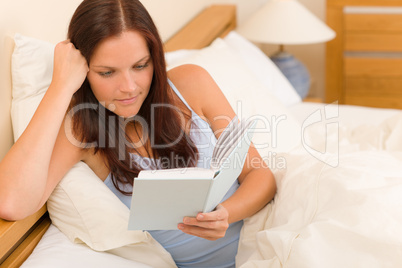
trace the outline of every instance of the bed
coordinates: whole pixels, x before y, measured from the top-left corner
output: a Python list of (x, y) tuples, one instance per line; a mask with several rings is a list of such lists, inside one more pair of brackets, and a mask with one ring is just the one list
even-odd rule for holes
[[(207, 69), (218, 83), (238, 115), (245, 117), (259, 116), (260, 124), (269, 124), (269, 133), (258, 133), (253, 141), (263, 158), (274, 171), (278, 186), (278, 192), (274, 200), (257, 214), (245, 220), (245, 225), (242, 231), (237, 262), (238, 267), (398, 267), (402, 265), (401, 197), (402, 185), (402, 120), (401, 111), (392, 106), (383, 109), (358, 106), (302, 102), (283, 75), (257, 47), (234, 32), (236, 25), (236, 7), (231, 5), (221, 6), (216, 5), (205, 9), (165, 43), (168, 68), (187, 63), (198, 64)], [(153, 266), (146, 254), (132, 258), (135, 253), (132, 249), (122, 253), (110, 248), (100, 247), (89, 238), (72, 236), (57, 216), (57, 210), (69, 208), (67, 204), (57, 204), (57, 198), (69, 186), (63, 181), (45, 207), (25, 220), (14, 222), (0, 221), (0, 267), (7, 267), (97, 267), (171, 267), (167, 256), (165, 266)], [(51, 59), (52, 44), (31, 39), (28, 31), (7, 38), (8, 60), (15, 42), (16, 48), (34, 44), (47, 51), (41, 58)], [(14, 136), (18, 137), (29, 120), (26, 102), (18, 101), (18, 95), (13, 91), (13, 120)], [(75, 172), (87, 172), (83, 166), (77, 166)], [(13, 69), (21, 64), (13, 57)], [(11, 83), (3, 87), (11, 94)], [(39, 92), (30, 92), (29, 98), (37, 96)], [(13, 72), (13, 88), (18, 85)], [(19, 60), (26, 59), (27, 54), (21, 54)], [(126, 211), (122, 211), (124, 223)], [(88, 182), (88, 187), (95, 187)], [(107, 244), (112, 241), (101, 241)]]

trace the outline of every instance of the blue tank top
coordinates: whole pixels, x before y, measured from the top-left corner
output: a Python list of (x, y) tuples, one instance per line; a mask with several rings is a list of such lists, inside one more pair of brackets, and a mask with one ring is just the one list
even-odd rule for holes
[[(238, 243), (243, 221), (238, 221), (230, 225), (224, 237), (215, 241), (211, 241), (191, 235), (186, 234), (179, 230), (166, 230), (148, 231), (172, 256), (178, 267), (224, 268), (235, 267), (235, 257), (237, 253)], [(190, 110), (192, 114), (191, 118), (192, 122), (189, 135), (194, 143), (197, 147), (199, 155), (199, 159), (196, 166), (200, 167), (209, 168), (213, 149), (216, 143), (216, 138), (208, 123), (194, 112), (171, 81), (167, 81), (177, 95)], [(131, 205), (131, 196), (127, 196), (120, 193), (115, 187), (112, 182), (110, 174), (104, 182), (111, 190), (129, 209)], [(152, 159), (143, 157), (133, 154), (131, 156), (136, 163), (144, 169), (149, 169), (158, 165), (158, 159)], [(237, 189), (240, 184), (236, 181), (222, 200), (223, 201), (230, 197)], [(132, 185), (126, 185), (122, 188), (126, 191), (132, 191)]]

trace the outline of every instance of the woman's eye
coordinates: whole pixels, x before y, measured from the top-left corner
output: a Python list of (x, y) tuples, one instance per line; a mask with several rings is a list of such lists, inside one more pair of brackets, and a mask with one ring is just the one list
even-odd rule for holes
[(108, 71), (106, 72), (100, 72), (99, 74), (104, 77), (107, 77), (112, 75), (112, 71)]
[(138, 65), (134, 66), (135, 69), (140, 70), (141, 70), (147, 67), (149, 65), (147, 64), (141, 64), (143, 65)]

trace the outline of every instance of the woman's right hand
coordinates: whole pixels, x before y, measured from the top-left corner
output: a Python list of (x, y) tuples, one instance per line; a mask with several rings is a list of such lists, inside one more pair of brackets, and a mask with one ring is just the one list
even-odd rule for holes
[(75, 48), (75, 46), (68, 40), (66, 40), (57, 44), (54, 51), (54, 66), (53, 71), (52, 84), (57, 84), (56, 88), (62, 88), (65, 90), (69, 90), (73, 94), (80, 88), (86, 77), (89, 70), (88, 64), (86, 60), (79, 50)]

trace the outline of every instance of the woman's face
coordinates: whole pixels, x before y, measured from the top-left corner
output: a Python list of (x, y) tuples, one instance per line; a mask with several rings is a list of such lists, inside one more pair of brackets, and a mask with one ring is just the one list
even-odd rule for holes
[(151, 57), (145, 40), (137, 31), (124, 31), (122, 34), (105, 39), (96, 48), (90, 60), (88, 78), (90, 84), (93, 92), (98, 101), (108, 109), (118, 115), (126, 118), (131, 117), (137, 114), (149, 91), (153, 76), (153, 66)]

